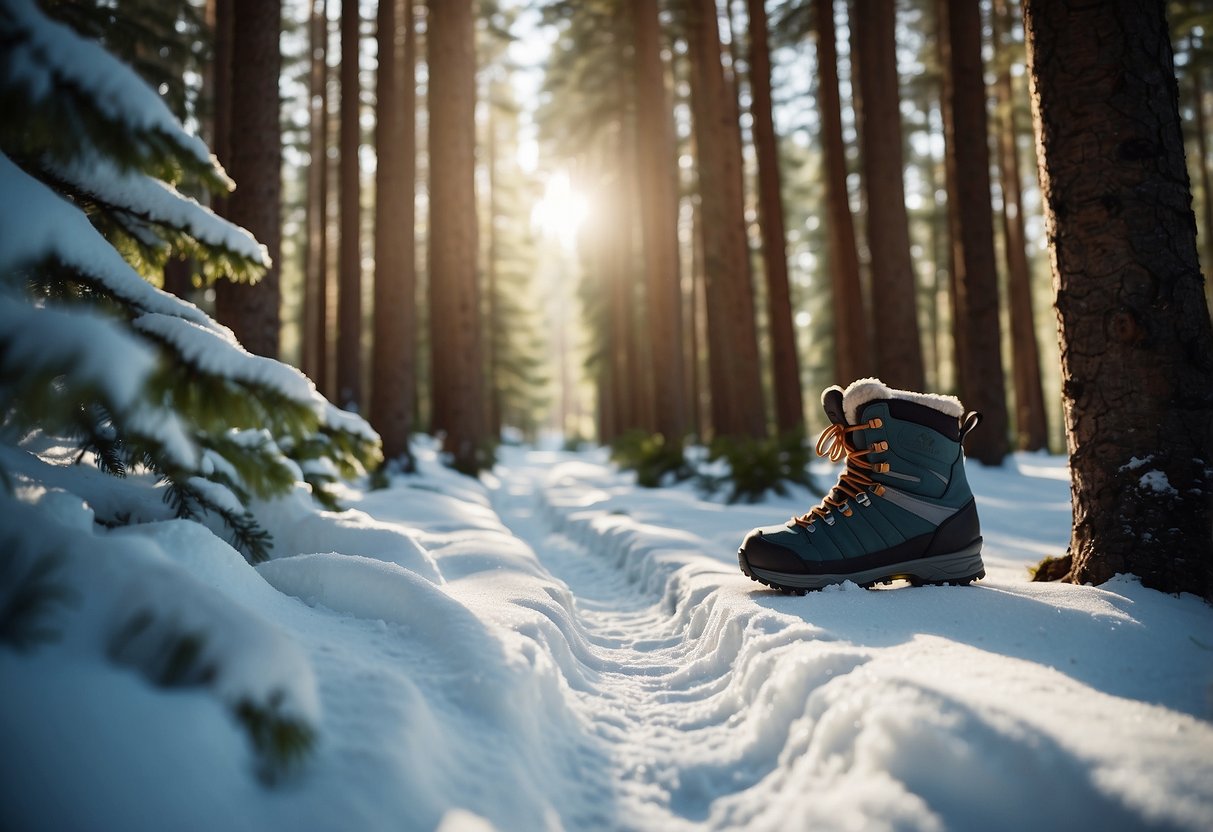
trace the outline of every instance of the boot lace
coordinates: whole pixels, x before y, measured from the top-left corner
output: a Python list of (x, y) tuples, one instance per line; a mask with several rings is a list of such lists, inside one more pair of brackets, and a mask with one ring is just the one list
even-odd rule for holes
[(865, 490), (871, 487), (878, 492), (883, 487), (863, 472), (883, 473), (888, 470), (888, 463), (873, 463), (864, 458), (871, 454), (887, 450), (888, 442), (876, 441), (868, 449), (856, 449), (848, 439), (852, 432), (881, 428), (883, 423), (881, 419), (875, 418), (854, 427), (833, 423), (823, 431), (816, 444), (816, 454), (833, 462), (845, 461), (845, 467), (837, 482), (819, 504), (803, 515), (792, 518), (792, 522), (803, 527), (810, 527), (819, 517), (832, 525), (831, 511), (837, 508), (845, 517), (853, 514), (848, 502), (851, 498), (866, 502)]

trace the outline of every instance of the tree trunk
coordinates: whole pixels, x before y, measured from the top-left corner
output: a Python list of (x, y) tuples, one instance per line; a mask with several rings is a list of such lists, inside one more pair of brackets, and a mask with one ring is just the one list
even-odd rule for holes
[(761, 229), (769, 318), (776, 426), (780, 434), (804, 431), (804, 407), (788, 277), (786, 245), (777, 141), (773, 123), (770, 78), (770, 61), (764, 0), (747, 0), (749, 24), (749, 68), (753, 140), (758, 166), (758, 217)]
[(486, 416), (488, 435), (500, 439), (503, 423), (499, 348), (503, 338), (504, 323), (501, 318), (498, 278), (499, 247), (498, 242), (498, 159), (496, 106), (494, 85), (491, 81), (488, 85), (486, 163), (487, 206), (485, 282), (486, 302), (486, 337), (485, 341), (488, 403)]
[(740, 133), (735, 97), (725, 81), (721, 60), (722, 50), (714, 0), (695, 0), (688, 8), (688, 55), (691, 66), (692, 109), (699, 168), (698, 179), (702, 208), (709, 347), (709, 362), (713, 368), (711, 375), (712, 422), (718, 436), (762, 438), (767, 432), (757, 340), (751, 273), (744, 215)]
[(339, 233), (336, 359), (337, 403), (344, 408), (357, 410), (361, 406), (362, 334), (361, 207), (359, 147), (361, 142), (359, 57), (360, 53), (360, 25), (358, 2), (343, 2), (340, 25), (341, 63), (340, 69), (339, 172)]
[(482, 468), (485, 432), (480, 303), (477, 280), (477, 234), (475, 184), (475, 83), (476, 63), (472, 0), (430, 0), (427, 45), (429, 64), (430, 140), (430, 317), (434, 431), (445, 432), (444, 449), (457, 469), (471, 473)]
[(1120, 572), (1133, 572), (1148, 586), (1170, 592), (1189, 591), (1213, 600), (1213, 332), (1202, 290), (1171, 47), (1162, 3), (1116, 0), (1095, 5), (1059, 0), (1025, 0), (1024, 13), (1029, 73), (1059, 322), (1066, 423), (1074, 507), (1070, 580), (1100, 584)]
[(996, 260), (993, 235), (986, 102), (981, 51), (981, 20), (978, 0), (945, 0), (940, 3), (944, 82), (946, 152), (952, 169), (949, 198), (954, 219), (955, 285), (957, 331), (960, 337), (957, 350), (964, 404), (984, 414), (983, 428), (974, 432), (967, 444), (970, 456), (987, 465), (1000, 465), (1008, 452), (1008, 430), (1001, 348)]
[(635, 50), (635, 142), (647, 291), (647, 309), (651, 323), (653, 371), (655, 375), (654, 398), (656, 429), (669, 441), (680, 441), (687, 428), (687, 409), (682, 381), (685, 372), (681, 312), (681, 291), (678, 249), (678, 200), (674, 177), (677, 171), (661, 48), (657, 0), (631, 0)]
[(165, 265), (163, 272), (163, 289), (185, 300), (191, 300), (194, 291), (193, 282), (193, 267), (190, 260), (182, 257), (173, 257)]
[[(1003, 197), (1002, 215), (1011, 329), (1012, 367), (1015, 396), (1017, 447), (1022, 450), (1048, 449), (1048, 436), (1032, 297), (1031, 273), (1026, 252), (1026, 239), (1022, 208), (1021, 185), (1016, 138), (1015, 103), (1009, 62), (999, 64), (996, 87), (1000, 116), (998, 128), (999, 167)], [(993, 16), (995, 61), (1003, 48), (1001, 39), (1006, 36), (1009, 13), (1006, 0), (995, 0)]]
[[(1199, 161), (1198, 168), (1200, 173), (1203, 209), (1201, 234), (1204, 238), (1205, 261), (1204, 266), (1206, 272), (1213, 274), (1213, 181), (1210, 174), (1210, 166), (1208, 154), (1207, 125), (1204, 103), (1204, 88), (1201, 66), (1195, 65), (1190, 68), (1192, 78), (1195, 131)], [(1213, 281), (1206, 280), (1206, 299), (1213, 298)]]
[[(236, 0), (207, 0), (206, 13), (212, 31), (213, 49), (210, 80), (212, 113), (210, 142), (212, 150), (219, 162), (225, 166), (229, 164), (231, 152), (230, 139), (232, 84), (232, 51), (234, 4)], [(227, 195), (214, 195), (211, 201), (211, 208), (218, 214), (226, 217)]]
[(327, 270), (328, 249), (327, 230), (328, 175), (327, 144), (328, 101), (327, 78), (328, 27), (327, 0), (312, 0), (309, 33), (310, 58), (309, 67), (309, 164), (307, 172), (306, 215), (306, 235), (302, 337), (302, 369), (323, 393), (328, 391)]
[(281, 160), (280, 104), (279, 100), (281, 0), (233, 3), (231, 22), (231, 67), (240, 67), (239, 83), (230, 83), (230, 121), (225, 129), (229, 158), (221, 160), (238, 187), (227, 200), (226, 218), (250, 231), (267, 249), (274, 264), (254, 286), (221, 281), (216, 284), (216, 316), (230, 328), (248, 351), (271, 358), (278, 357), (280, 324)]
[(415, 299), (416, 285), (414, 239), (415, 145), (415, 111), (413, 9), (411, 0), (381, 0), (378, 15), (378, 51), (376, 147), (378, 157), (376, 172), (375, 245), (371, 422), (382, 438), (385, 460), (408, 459), (415, 390)]
[(844, 385), (869, 374), (872, 366), (866, 329), (853, 220), (848, 199), (846, 159), (842, 131), (833, 0), (813, 0), (816, 30), (820, 107), (828, 223), (828, 246), (834, 314), (834, 382)]
[(903, 143), (895, 36), (895, 6), (887, 0), (855, 0), (852, 23), (858, 53), (852, 64), (861, 104), (857, 109), (867, 207), (867, 238), (871, 259), (871, 324), (877, 373), (888, 385), (918, 391), (925, 390), (922, 350), (918, 323), (916, 281), (911, 256), (903, 177)]

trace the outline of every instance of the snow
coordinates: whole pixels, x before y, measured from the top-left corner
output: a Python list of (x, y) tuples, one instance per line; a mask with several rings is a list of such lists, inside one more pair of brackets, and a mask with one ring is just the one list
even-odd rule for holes
[[(51, 306), (33, 306), (26, 300), (0, 293), (0, 375), (14, 379), (20, 374), (52, 376), (66, 375), (73, 386), (96, 389), (111, 407), (121, 410), (134, 406), (145, 382), (155, 365), (155, 359), (148, 346), (126, 332), (114, 321), (96, 312), (79, 309), (68, 310)], [(114, 367), (122, 367), (122, 373), (113, 372)]]
[(66, 88), (91, 102), (107, 118), (130, 127), (133, 131), (158, 133), (205, 166), (213, 167), (227, 184), (231, 185), (202, 140), (186, 132), (159, 96), (130, 68), (109, 54), (96, 42), (80, 36), (67, 26), (49, 19), (40, 12), (33, 0), (4, 0), (3, 12), (0, 16), (0, 34), (7, 47), (2, 66), (8, 85), (23, 85), (33, 101), (64, 94)]
[(1165, 472), (1157, 470), (1149, 470), (1139, 478), (1139, 486), (1144, 490), (1151, 490), (1157, 493), (1178, 496), (1178, 491), (1170, 484)]
[(22, 271), (50, 259), (56, 259), (95, 281), (104, 290), (146, 312), (175, 316), (218, 331), (227, 332), (194, 305), (153, 287), (140, 277), (89, 222), (84, 213), (18, 167), (4, 154), (0, 152), (0, 191), (6, 196), (0, 203), (0, 279), (10, 283), (20, 278)]
[(231, 335), (230, 330), (224, 332), (171, 315), (148, 313), (135, 319), (132, 324), (136, 330), (170, 346), (185, 362), (203, 373), (224, 378), (253, 387), (267, 388), (286, 398), (313, 407), (319, 416), (321, 400), (310, 380), (295, 368), (275, 360), (249, 353)]
[[(19, 653), (0, 642), (0, 780), (6, 783), (2, 828), (245, 829), (832, 829), (1213, 828), (1213, 608), (1197, 598), (1162, 595), (1123, 575), (1100, 587), (1028, 583), (1027, 566), (1064, 549), (1071, 525), (1065, 460), (1024, 454), (1000, 469), (970, 468), (983, 524), (987, 578), (969, 587), (861, 589), (852, 584), (798, 598), (767, 591), (738, 573), (735, 548), (746, 531), (800, 511), (814, 499), (805, 491), (743, 507), (703, 498), (691, 485), (641, 490), (597, 449), (574, 453), (503, 447), (498, 468), (477, 482), (440, 467), (434, 447), (418, 447), (419, 475), (395, 475), (388, 489), (342, 486), (343, 512), (322, 511), (305, 488), (249, 508), (276, 539), (271, 560), (254, 567), (201, 524), (137, 514), (145, 523), (107, 530), (92, 521), (147, 498), (134, 484), (105, 480), (44, 444), (37, 457), (5, 448), (4, 470), (16, 471), (16, 497), (0, 497), (0, 537), (10, 560), (58, 550), (66, 555), (57, 577), (77, 593), (45, 614), (60, 638)], [(235, 699), (275, 697), (319, 732), (313, 756), (292, 779), (274, 788), (260, 784), (250, 743), (229, 711)], [(163, 625), (202, 632), (218, 673), (200, 684), (161, 689), (146, 681), (156, 651), (138, 639), (114, 652), (113, 639), (138, 608)], [(0, 565), (0, 585), (19, 572)]]
[(181, 230), (205, 245), (222, 249), (266, 268), (272, 266), (267, 249), (246, 230), (229, 222), (195, 200), (180, 193), (173, 186), (142, 173), (121, 170), (111, 162), (93, 152), (84, 152), (63, 165), (48, 160), (44, 163), (59, 178), (93, 197), (143, 220)]

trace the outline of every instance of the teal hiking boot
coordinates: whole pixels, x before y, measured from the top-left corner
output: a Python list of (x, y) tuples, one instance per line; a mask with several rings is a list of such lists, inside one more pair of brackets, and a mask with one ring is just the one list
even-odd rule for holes
[(747, 535), (738, 552), (741, 571), (755, 581), (786, 592), (799, 593), (850, 580), (865, 587), (903, 577), (914, 584), (967, 584), (986, 575), (980, 554), (982, 542), (976, 505), (965, 475), (962, 439), (980, 420), (979, 413), (966, 414), (958, 398), (891, 389), (876, 379), (861, 379), (844, 390), (834, 385), (822, 394), (822, 404), (831, 423), (818, 440), (817, 453), (836, 462), (846, 460), (840, 478), (818, 506), (782, 525), (754, 529)]

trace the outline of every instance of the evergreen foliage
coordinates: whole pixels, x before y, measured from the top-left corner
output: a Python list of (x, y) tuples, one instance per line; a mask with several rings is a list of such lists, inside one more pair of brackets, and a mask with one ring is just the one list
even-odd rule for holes
[(60, 577), (62, 561), (54, 552), (46, 552), (33, 557), (20, 557), (14, 540), (0, 538), (0, 644), (7, 645), (18, 651), (27, 651), (42, 643), (57, 640), (58, 632), (48, 621), (58, 607), (72, 603), (76, 598), (75, 592), (63, 583)]
[[(167, 688), (209, 687), (214, 685), (221, 672), (220, 658), (210, 649), (205, 632), (183, 627), (148, 610), (140, 610), (130, 617), (125, 625), (111, 637), (107, 652), (112, 661), (133, 666), (155, 686)], [(284, 706), (285, 700), (281, 691), (275, 690), (260, 700), (247, 696), (228, 704), (229, 710), (248, 736), (256, 758), (256, 774), (266, 785), (272, 785), (295, 773), (313, 749), (317, 732), (308, 722), (290, 713)]]
[(751, 503), (760, 501), (769, 490), (780, 496), (787, 496), (789, 483), (800, 485), (820, 494), (809, 473), (809, 465), (814, 453), (801, 432), (792, 432), (781, 436), (763, 439), (720, 437), (711, 443), (709, 461), (727, 461), (728, 469), (726, 474), (700, 473), (697, 484), (711, 495), (727, 489), (726, 499), (730, 504), (741, 501)]
[(194, 306), (150, 287), (140, 276), (154, 280), (170, 257), (191, 256), (202, 279), (254, 280), (270, 264), (264, 249), (250, 236), (177, 191), (179, 185), (224, 193), (233, 186), (202, 142), (184, 130), (155, 92), (102, 48), (43, 16), (29, 0), (0, 1), (0, 109), (12, 116), (0, 121), (0, 174), (6, 198), (0, 209), (0, 315), (6, 322), (0, 330), (0, 410), (10, 438), (41, 431), (93, 454), (99, 468), (117, 476), (143, 472), (161, 479), (165, 498), (182, 517), (217, 516), (250, 562), (265, 559), (272, 543), (245, 506), (250, 500), (284, 493), (300, 478), (310, 482), (318, 498), (333, 503), (325, 486), (378, 461), (378, 438), (362, 420), (336, 411), (297, 370), (245, 352), (229, 333)]
[(622, 468), (635, 471), (638, 485), (648, 488), (657, 488), (668, 484), (670, 477), (676, 482), (694, 477), (694, 469), (687, 461), (682, 447), (678, 444), (667, 442), (662, 435), (640, 430), (631, 430), (619, 436), (612, 445), (611, 459)]

